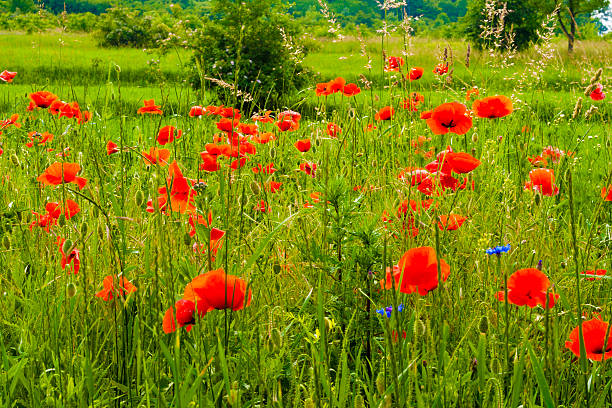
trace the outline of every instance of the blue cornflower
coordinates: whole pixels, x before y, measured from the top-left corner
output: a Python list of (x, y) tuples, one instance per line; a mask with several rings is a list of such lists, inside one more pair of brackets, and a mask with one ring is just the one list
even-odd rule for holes
[[(388, 318), (390, 318), (393, 310), (393, 306), (388, 306), (382, 309), (378, 309), (375, 311), (383, 316), (387, 315), (385, 316)], [(399, 304), (397, 308), (397, 311), (400, 312), (402, 311), (404, 307), (403, 304)]]
[(495, 246), (497, 247), (487, 249), (486, 252), (489, 255), (499, 255), (502, 253), (507, 252), (511, 249), (511, 245), (509, 244), (502, 246)]

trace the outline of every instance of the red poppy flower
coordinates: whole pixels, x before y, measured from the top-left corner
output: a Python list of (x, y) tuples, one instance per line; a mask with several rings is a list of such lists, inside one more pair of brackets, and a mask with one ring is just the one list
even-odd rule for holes
[[(105, 301), (113, 300), (113, 296), (117, 297), (117, 298), (126, 296), (134, 292), (138, 289), (129, 281), (123, 276), (118, 277), (110, 275), (103, 278), (103, 289), (95, 294), (95, 296), (100, 298)], [(116, 281), (117, 287), (114, 286)]]
[(255, 205), (254, 210), (263, 213), (272, 211), (271, 210), (271, 209), (266, 203), (264, 200), (261, 200), (259, 204)]
[(472, 96), (473, 95), (478, 96), (479, 94), (479, 90), (477, 87), (473, 87), (472, 89), (467, 90), (466, 95), (466, 101), (470, 101)]
[(544, 167), (548, 165), (548, 162), (546, 158), (542, 156), (531, 156), (533, 157), (528, 157), (528, 161), (534, 166), (539, 167)]
[[(537, 268), (519, 269), (510, 276), (507, 283), (508, 291), (508, 302), (520, 306), (526, 305), (532, 308), (539, 304), (546, 309), (548, 300), (548, 308), (554, 307), (556, 299), (560, 296), (550, 291), (551, 283), (545, 274)], [(505, 300), (504, 291), (499, 291), (496, 296), (500, 302)], [(547, 290), (548, 292), (548, 299), (547, 298)]]
[(173, 126), (166, 126), (161, 128), (157, 136), (157, 142), (162, 145), (164, 145), (172, 142), (176, 139), (179, 139), (182, 135), (182, 130), (178, 130)]
[(245, 306), (245, 298), (246, 300), (246, 306), (250, 305), (252, 294), (250, 288), (247, 294), (247, 286), (246, 281), (236, 276), (226, 274), (223, 269), (217, 269), (200, 275), (192, 280), (190, 286), (193, 293), (208, 305), (208, 311), (215, 309), (220, 310), (230, 308), (235, 311), (240, 310)]
[(17, 121), (19, 118), (19, 114), (12, 114), (10, 118), (2, 121), (0, 121), (0, 129), (2, 129), (6, 128), (10, 126), (13, 126), (17, 128), (21, 128), (23, 124), (18, 123)]
[(267, 132), (262, 134), (252, 136), (251, 139), (254, 142), (260, 144), (265, 144), (273, 140), (275, 140), (274, 134), (271, 132)]
[(246, 165), (247, 159), (246, 157), (240, 157), (242, 158), (232, 161), (232, 163), (230, 165), (231, 169), (236, 170), (236, 169), (244, 167)]
[(607, 270), (603, 269), (598, 269), (596, 270), (588, 270), (581, 273), (581, 275), (586, 275), (585, 279), (589, 281), (600, 280), (602, 276), (606, 276), (607, 272)]
[(375, 114), (375, 120), (380, 121), (386, 120), (390, 120), (394, 116), (395, 112), (394, 108), (391, 106), (387, 106), (382, 108)]
[(192, 107), (191, 108), (189, 114), (190, 117), (198, 117), (202, 116), (205, 112), (205, 108), (201, 106), (194, 106)]
[(314, 178), (317, 166), (317, 164), (315, 163), (311, 163), (305, 162), (300, 164), (300, 170)]
[(31, 222), (29, 226), (29, 230), (32, 231), (34, 227), (39, 227), (43, 228), (47, 232), (49, 232), (51, 227), (57, 224), (57, 219), (53, 217), (48, 213), (40, 214), (32, 210), (32, 215), (36, 218)]
[[(175, 306), (166, 310), (162, 323), (163, 331), (168, 334), (176, 331), (176, 326), (175, 321), (181, 327), (187, 326), (185, 330), (190, 331), (192, 325), (196, 323), (195, 317), (196, 305), (193, 300), (181, 299), (175, 303)], [(198, 312), (201, 310), (198, 307)]]
[(66, 240), (63, 238), (57, 237), (56, 243), (59, 247), (60, 253), (62, 255), (61, 262), (61, 266), (64, 271), (67, 265), (72, 265), (72, 270), (75, 275), (79, 272), (80, 266), (80, 260), (79, 251), (74, 248), (67, 257), (65, 253), (63, 247)]
[(144, 106), (138, 109), (137, 112), (139, 114), (158, 114), (160, 115), (164, 113), (161, 109), (160, 111), (160, 106), (155, 105), (154, 99), (150, 99), (152, 100), (144, 100)]
[[(416, 292), (422, 296), (438, 287), (438, 261), (435, 250), (431, 247), (420, 247), (413, 248), (404, 253), (397, 266), (393, 271), (393, 277), (400, 292), (408, 294)], [(450, 273), (450, 266), (442, 259), (440, 259), (441, 280), (446, 281)], [(392, 287), (391, 280), (392, 276), (391, 271), (387, 270), (385, 284), (382, 281), (380, 285), (387, 289)]]
[(601, 194), (602, 199), (605, 201), (612, 201), (612, 184), (611, 184), (607, 187), (602, 187)]
[(477, 116), (483, 118), (499, 118), (504, 117), (512, 113), (513, 109), (512, 101), (508, 97), (501, 95), (482, 98), (484, 99), (475, 100), (472, 106), (472, 109)]
[(421, 118), (425, 118), (429, 127), (434, 134), (444, 134), (451, 132), (460, 135), (467, 133), (472, 126), (472, 119), (468, 114), (465, 105), (457, 102), (453, 102), (449, 103), (445, 103), (435, 108), (430, 115), (421, 116)]
[(230, 118), (235, 120), (240, 119), (241, 115), (239, 110), (231, 107), (220, 107), (218, 111), (219, 115), (225, 118)]
[(327, 133), (330, 137), (335, 138), (340, 134), (342, 133), (342, 129), (336, 124), (332, 122), (331, 122), (327, 124)]
[(67, 163), (55, 162), (44, 171), (36, 180), (46, 185), (52, 185), (56, 186), (65, 183), (76, 183), (81, 190), (86, 184), (87, 180), (84, 178), (76, 176), (81, 169), (80, 165), (76, 163)]
[(605, 94), (603, 91), (603, 86), (602, 84), (598, 84), (596, 88), (589, 95), (591, 99), (595, 101), (599, 101), (605, 99)]
[(529, 175), (530, 181), (526, 182), (525, 187), (526, 190), (533, 190), (541, 192), (545, 196), (551, 196), (559, 194), (559, 188), (555, 184), (555, 178), (553, 169), (538, 168), (530, 171)]
[(262, 115), (253, 115), (251, 119), (256, 122), (265, 123), (271, 123), (275, 120), (269, 116), (273, 112), (268, 110)]
[(478, 167), (481, 163), (479, 160), (467, 153), (461, 152), (449, 152), (445, 157), (446, 162), (447, 162), (455, 173), (462, 174), (469, 173)]
[[(191, 187), (191, 183), (184, 177), (175, 159), (169, 167), (169, 176), (167, 180), (167, 184), (170, 188), (169, 198), (170, 196), (171, 211), (181, 213), (191, 213), (195, 211), (194, 200), (194, 196), (197, 195), (196, 191)], [(163, 186), (158, 191), (160, 194), (159, 202), (161, 211), (165, 212), (168, 199), (167, 187)]]
[(276, 193), (281, 187), (283, 183), (281, 182), (271, 181), (265, 185), (264, 188), (272, 193)]
[(52, 93), (47, 91), (40, 91), (35, 93), (30, 94), (29, 96), (32, 101), (36, 106), (36, 107), (45, 109), (51, 106), (54, 101), (58, 99), (58, 97)]
[(447, 73), (449, 68), (447, 63), (440, 63), (434, 67), (433, 73), (435, 73), (439, 75), (442, 75)]
[(318, 83), (315, 89), (315, 94), (318, 96), (327, 96), (332, 94), (332, 92), (329, 86), (329, 82), (320, 82), (322, 83)]
[(111, 155), (119, 152), (119, 150), (117, 144), (111, 141), (108, 141), (106, 147), (107, 155)]
[(439, 230), (446, 230), (450, 231), (457, 230), (464, 223), (467, 218), (463, 216), (455, 214), (451, 214), (450, 216), (445, 215), (441, 215), (438, 224)]
[(256, 135), (258, 132), (258, 126), (255, 124), (239, 124), (238, 127), (239, 132), (245, 135)]
[(342, 91), (346, 83), (345, 79), (341, 77), (337, 77), (329, 82), (327, 86), (330, 93), (336, 93)]
[(342, 89), (342, 92), (344, 96), (354, 96), (360, 93), (361, 89), (354, 83), (348, 83), (350, 84), (346, 84)]
[[(598, 318), (582, 322), (582, 327), (583, 337), (586, 354), (586, 358), (596, 361), (602, 361), (602, 359), (607, 359), (612, 358), (612, 335), (610, 331), (609, 323), (605, 322)], [(578, 357), (580, 357), (580, 347), (579, 328), (577, 325), (571, 332), (569, 336), (570, 340), (565, 342), (565, 347), (567, 348)], [(607, 345), (604, 342), (607, 336)]]
[(542, 157), (546, 159), (551, 159), (553, 163), (558, 163), (562, 158), (566, 156), (570, 157), (573, 156), (573, 152), (567, 151), (569, 152), (565, 152), (557, 147), (549, 146), (545, 147), (542, 152)]
[(420, 67), (415, 67), (411, 68), (408, 75), (408, 79), (411, 81), (417, 80), (421, 78), (424, 72), (424, 69)]
[(257, 165), (257, 167), (252, 168), (253, 173), (258, 174), (260, 173), (265, 174), (272, 174), (277, 171), (276, 170), (273, 163), (269, 163), (268, 165), (264, 166), (260, 164)]
[(424, 102), (424, 96), (416, 92), (413, 92), (408, 99), (405, 99), (402, 101), (402, 105), (404, 109), (409, 110), (415, 112), (418, 110), (418, 106), (423, 102)]
[(203, 163), (200, 164), (199, 169), (205, 171), (211, 172), (215, 172), (219, 170), (219, 166), (217, 162), (217, 156), (209, 153), (207, 152), (200, 153)]
[(151, 147), (149, 152), (141, 152), (144, 162), (147, 167), (151, 165), (159, 164), (162, 167), (168, 164), (168, 159), (170, 155), (170, 151), (167, 149), (160, 149), (156, 147)]
[(306, 152), (310, 150), (311, 148), (311, 143), (310, 139), (303, 139), (295, 142), (294, 146), (301, 152)]
[(66, 219), (69, 220), (74, 216), (80, 212), (80, 208), (76, 202), (70, 199), (67, 199), (65, 205), (62, 207), (60, 203), (54, 202), (50, 202), (46, 204), (45, 208), (48, 214), (53, 218), (58, 219), (63, 212)]
[(17, 72), (10, 72), (6, 70), (5, 70), (1, 73), (0, 74), (0, 80), (9, 83), (14, 79), (17, 74)]
[(391, 56), (387, 58), (387, 63), (384, 69), (387, 72), (396, 72), (400, 70), (400, 67), (404, 65), (405, 63), (402, 57), (399, 57)]

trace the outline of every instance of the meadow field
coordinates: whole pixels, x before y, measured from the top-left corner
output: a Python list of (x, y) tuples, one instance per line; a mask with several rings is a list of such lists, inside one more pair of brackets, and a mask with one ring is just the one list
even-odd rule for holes
[(126, 48), (100, 49), (91, 35), (58, 32), (0, 34), (0, 68), (17, 74), (0, 85), (0, 407), (246, 407), (612, 407), (612, 294), (612, 138), (610, 92), (612, 48), (606, 41), (580, 41), (570, 56), (562, 39), (553, 39), (519, 54), (470, 49), (465, 41), (421, 38), (322, 39), (303, 62), (314, 72), (312, 84), (281, 106), (254, 106), (235, 94), (222, 106), (210, 89), (192, 90), (187, 76), (191, 56), (184, 49), (158, 56), (154, 51)]

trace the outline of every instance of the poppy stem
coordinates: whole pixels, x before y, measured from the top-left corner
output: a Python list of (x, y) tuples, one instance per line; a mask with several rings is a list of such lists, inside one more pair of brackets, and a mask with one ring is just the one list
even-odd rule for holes
[(505, 316), (505, 331), (504, 335), (505, 349), (505, 354), (506, 372), (504, 378), (510, 373), (510, 364), (509, 341), (509, 313), (508, 290), (508, 282), (507, 274), (505, 270), (502, 272), (501, 254), (496, 254), (497, 260), (498, 277), (503, 273), (504, 289), (504, 304), (505, 308), (504, 312)]

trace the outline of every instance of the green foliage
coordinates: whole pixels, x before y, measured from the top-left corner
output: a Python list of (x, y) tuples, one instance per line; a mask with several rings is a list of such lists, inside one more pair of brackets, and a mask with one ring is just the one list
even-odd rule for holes
[(99, 44), (104, 47), (112, 47), (127, 46), (140, 48), (147, 47), (155, 47), (159, 41), (166, 38), (169, 32), (169, 29), (161, 15), (155, 14), (144, 14), (137, 10), (131, 10), (124, 8), (112, 8), (102, 15), (98, 25), (98, 34)]
[[(300, 62), (304, 51), (299, 40), (300, 29), (290, 15), (286, 14), (286, 9), (281, 0), (249, 0), (245, 1), (213, 0), (210, 5), (211, 14), (209, 21), (205, 21), (201, 30), (195, 31), (188, 44), (194, 51), (193, 59), (195, 68), (192, 77), (195, 86), (200, 88), (203, 76), (221, 80), (237, 89), (251, 94), (256, 104), (268, 100), (278, 100), (281, 96), (293, 93), (305, 83), (305, 72)], [(219, 95), (226, 94), (228, 87), (218, 87)]]
[[(506, 1), (496, 0), (475, 0), (469, 4), (468, 11), (462, 21), (466, 37), (474, 43), (478, 48), (515, 48), (520, 50), (527, 48), (529, 44), (537, 40), (537, 31), (541, 24), (541, 17), (540, 10), (537, 5), (537, 0), (510, 0)], [(488, 3), (491, 7), (487, 8)]]

